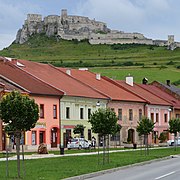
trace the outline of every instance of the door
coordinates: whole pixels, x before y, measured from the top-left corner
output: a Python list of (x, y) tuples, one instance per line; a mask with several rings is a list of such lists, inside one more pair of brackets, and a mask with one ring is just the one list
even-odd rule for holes
[(40, 131), (39, 134), (39, 144), (44, 143), (45, 143), (45, 132), (44, 131)]
[(134, 129), (129, 129), (128, 132), (128, 140), (130, 143), (134, 143)]
[(63, 134), (64, 143), (64, 147), (68, 147), (67, 146), (68, 141), (72, 138), (71, 135), (71, 129), (66, 129), (66, 133)]
[(51, 131), (51, 147), (53, 148), (57, 147), (57, 128), (52, 128)]

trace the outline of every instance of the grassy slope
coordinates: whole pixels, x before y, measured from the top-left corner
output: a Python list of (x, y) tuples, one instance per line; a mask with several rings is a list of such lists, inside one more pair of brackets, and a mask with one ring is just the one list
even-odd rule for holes
[[(42, 35), (37, 35), (32, 38), (26, 43), (22, 45), (17, 44), (13, 44), (9, 47), (4, 49), (5, 50), (0, 51), (1, 56), (13, 57), (18, 58), (47, 63), (51, 63), (58, 66), (83, 67), (99, 66), (100, 68), (93, 68), (92, 71), (96, 72), (100, 72), (104, 75), (118, 79), (123, 79), (128, 73), (132, 74), (135, 78), (135, 82), (140, 82), (143, 77), (147, 77), (150, 81), (155, 80), (164, 81), (169, 78), (172, 82), (180, 79), (179, 73), (180, 69), (175, 68), (180, 65), (180, 48), (175, 49), (177, 50), (171, 51), (167, 50), (166, 47), (161, 47), (142, 45), (120, 45), (117, 47), (116, 45), (114, 49), (109, 45), (91, 45), (86, 42), (68, 41), (61, 40), (58, 42), (53, 38), (48, 38)], [(134, 64), (138, 63), (139, 65), (134, 67), (132, 66), (123, 66), (121, 65), (126, 62), (133, 62)], [(171, 65), (167, 65), (170, 61), (174, 61)], [(107, 68), (102, 68), (103, 67), (109, 67)]]

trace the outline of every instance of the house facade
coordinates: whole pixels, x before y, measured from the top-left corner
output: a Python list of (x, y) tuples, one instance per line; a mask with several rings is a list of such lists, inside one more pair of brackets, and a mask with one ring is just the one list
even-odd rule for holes
[[(118, 81), (90, 72), (85, 69), (75, 69), (57, 68), (51, 65), (38, 63), (29, 61), (6, 58), (0, 57), (0, 93), (5, 91), (9, 92), (15, 89), (24, 92), (28, 93), (29, 97), (35, 99), (35, 101), (39, 106), (39, 119), (34, 128), (24, 134), (23, 141), (27, 149), (37, 149), (40, 143), (46, 143), (48, 148), (66, 147), (69, 139), (72, 137), (78, 137), (82, 135), (78, 134), (74, 134), (73, 131), (76, 125), (81, 124), (85, 127), (84, 129), (83, 136), (90, 141), (94, 135), (98, 139), (97, 134), (93, 134), (90, 123), (88, 123), (91, 114), (99, 108), (105, 108), (107, 107), (115, 111), (118, 117), (118, 122), (122, 127), (119, 133), (115, 136), (111, 136), (111, 144), (121, 145), (128, 142), (140, 144), (143, 140), (138, 135), (136, 128), (139, 120), (144, 116), (145, 116), (153, 120), (155, 124), (154, 132), (149, 135), (149, 142), (152, 144), (158, 144), (158, 138), (161, 132), (167, 131), (169, 126), (168, 122), (173, 117), (179, 117), (180, 111), (180, 103), (179, 99), (164, 91), (155, 85), (141, 84), (137, 84), (133, 82), (133, 77), (128, 76), (125, 81)], [(1, 122), (0, 127), (0, 148), (5, 147), (3, 140), (3, 128)]]
[[(27, 131), (23, 136), (21, 142), (24, 143), (26, 149), (37, 149), (40, 143), (46, 143), (49, 148), (53, 147), (57, 147), (60, 143), (60, 130), (59, 126), (60, 122), (59, 110), (60, 108), (60, 99), (64, 93), (32, 76), (22, 71), (15, 65), (10, 61), (6, 59), (0, 59), (0, 82), (4, 84), (5, 88), (5, 92), (8, 93), (13, 90), (17, 90), (21, 92), (26, 92), (30, 98), (34, 99), (39, 106), (39, 111), (40, 111), (38, 123), (37, 121), (35, 128), (31, 129), (31, 131)], [(7, 139), (6, 142), (10, 142)], [(6, 147), (2, 148), (3, 149)]]
[[(88, 118), (90, 117), (90, 114), (99, 108), (105, 108), (109, 98), (105, 95), (101, 93), (89, 86), (72, 77), (70, 71), (64, 72), (61, 71), (57, 68), (53, 66), (46, 64), (37, 63), (23, 60), (19, 60), (15, 62), (15, 64), (19, 63), (23, 65), (18, 67), (18, 69), (32, 77), (41, 81), (47, 85), (50, 86), (63, 93), (63, 96), (59, 98), (59, 106), (57, 106), (59, 115), (59, 121), (57, 120), (58, 124), (53, 124), (48, 128), (55, 130), (54, 137), (52, 134), (52, 141), (57, 135), (58, 146), (66, 147), (68, 141), (70, 137), (79, 136), (74, 134), (73, 131), (74, 127), (79, 124), (83, 124), (85, 126), (84, 133), (84, 138), (91, 140), (92, 133), (91, 130), (91, 126), (88, 122)], [(48, 122), (56, 122), (56, 120), (51, 120), (52, 116), (51, 118), (45, 118), (47, 119), (40, 118), (38, 123), (44, 123), (35, 127), (38, 130), (33, 130), (33, 134), (27, 139), (37, 139), (34, 137), (42, 136), (39, 141), (37, 140), (37, 144), (42, 141), (41, 139), (46, 139), (47, 141), (46, 134), (43, 132), (47, 125), (49, 126)], [(36, 98), (38, 103), (40, 103), (40, 110), (43, 103), (41, 102), (43, 98)], [(100, 102), (98, 107), (97, 102)], [(49, 131), (48, 133), (53, 133)], [(56, 102), (53, 103), (57, 104)]]

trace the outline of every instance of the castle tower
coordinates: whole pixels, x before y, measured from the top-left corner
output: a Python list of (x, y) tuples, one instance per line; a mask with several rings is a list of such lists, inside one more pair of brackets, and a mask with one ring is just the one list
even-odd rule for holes
[(174, 35), (168, 35), (168, 44), (167, 42), (168, 47), (166, 47), (170, 50), (174, 50), (175, 48)]
[(174, 35), (168, 35), (168, 46), (172, 44), (173, 42), (174, 44)]
[(67, 18), (67, 9), (62, 9), (61, 12), (61, 17), (62, 19)]

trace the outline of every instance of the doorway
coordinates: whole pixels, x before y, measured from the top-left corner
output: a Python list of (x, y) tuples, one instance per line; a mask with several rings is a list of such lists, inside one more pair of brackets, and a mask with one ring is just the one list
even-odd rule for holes
[(128, 137), (127, 141), (131, 142), (129, 143), (134, 143), (134, 129), (129, 129), (128, 132)]
[(52, 148), (56, 148), (57, 146), (57, 128), (52, 128), (51, 131), (51, 146)]
[(66, 131), (63, 135), (64, 143), (64, 147), (67, 147), (67, 144), (70, 138), (72, 138), (71, 135), (71, 129), (66, 129)]
[(40, 131), (39, 134), (39, 144), (44, 143), (45, 143), (45, 132), (44, 131)]

